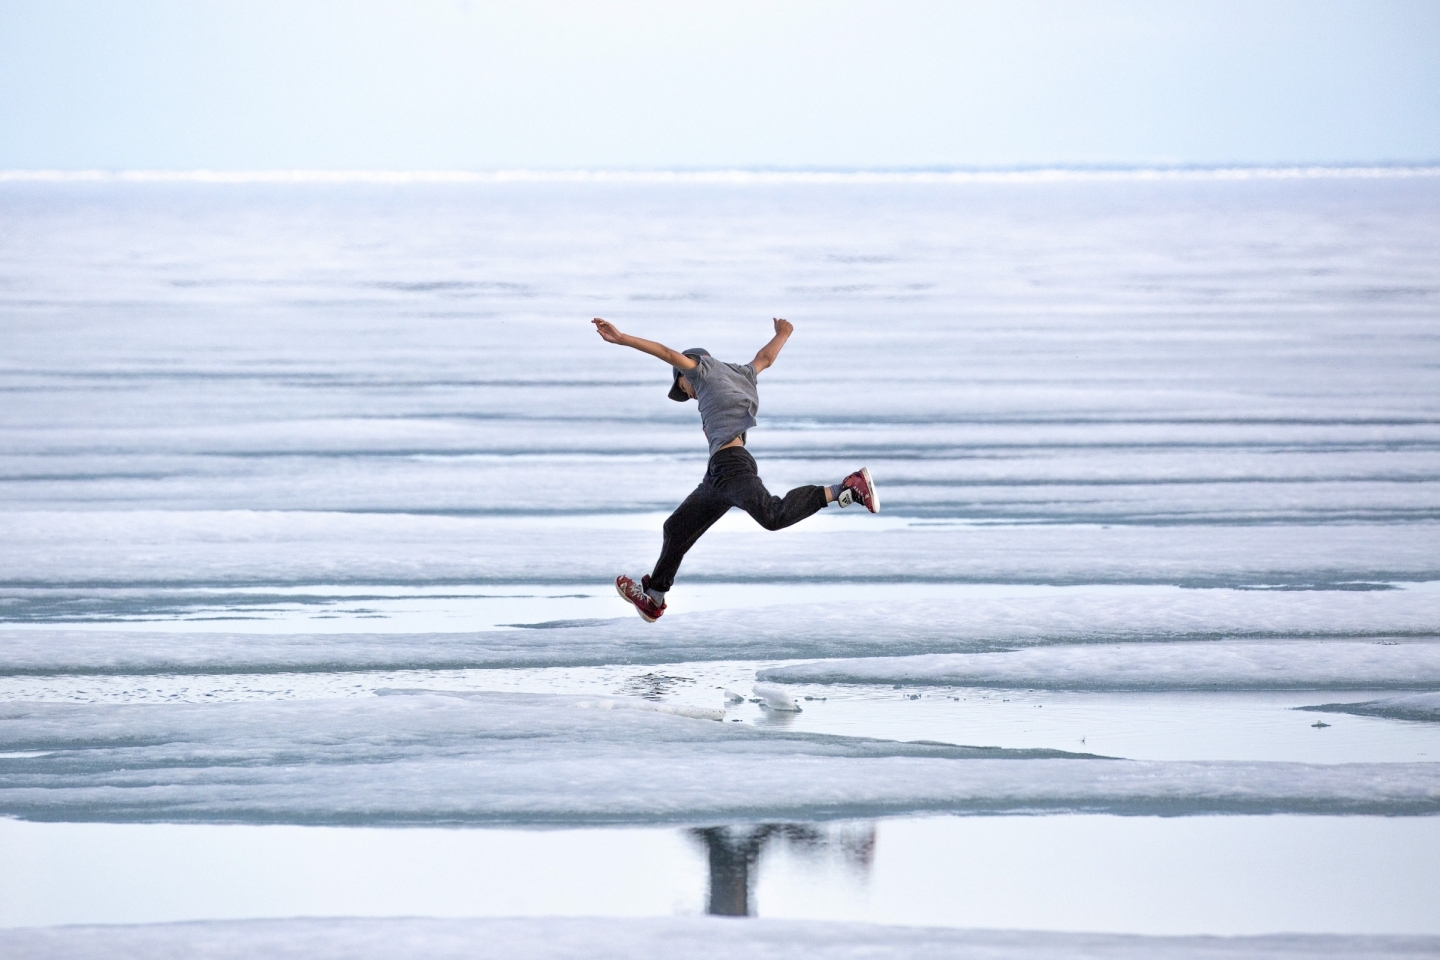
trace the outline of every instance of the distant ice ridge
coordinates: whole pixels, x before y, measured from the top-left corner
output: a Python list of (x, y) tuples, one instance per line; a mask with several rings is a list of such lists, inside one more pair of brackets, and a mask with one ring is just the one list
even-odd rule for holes
[[(1103, 588), (1068, 588), (1022, 595), (893, 602), (802, 604), (673, 615), (649, 625), (632, 616), (529, 630), (388, 634), (244, 633), (46, 629), (0, 630), (0, 675), (63, 673), (265, 672), (677, 663), (696, 661), (881, 657), (997, 651), (1044, 644), (1285, 638), (1272, 655), (1298, 676), (1311, 676), (1328, 655), (1347, 649), (1290, 644), (1318, 638), (1422, 638), (1434, 635), (1440, 620), (1440, 585), (1422, 584), (1377, 591), (1171, 589), (1150, 594)], [(1148, 670), (1181, 663), (1161, 646), (1107, 653), (1114, 664), (1148, 664)], [(1360, 645), (1376, 663), (1403, 663), (1433, 647), (1373, 647)], [(166, 599), (142, 595), (117, 601), (116, 612), (133, 611)], [(101, 604), (93, 594), (85, 597), (92, 612)], [(1063, 654), (1084, 661), (1090, 653)], [(1020, 664), (1015, 658), (985, 662)]]
[(126, 926), (114, 925), (0, 930), (0, 953), (25, 960), (154, 960), (158, 958), (202, 956), (214, 960), (389, 960), (418, 957), (434, 960), (664, 960), (709, 956), (745, 957), (751, 960), (865, 960), (891, 956), (917, 960), (950, 960), (957, 957), (983, 957), (989, 960), (1222, 960), (1419, 960), (1440, 954), (1440, 938), (1418, 936), (1288, 935), (1241, 937), (1170, 937), (984, 930), (978, 931), (807, 921), (697, 917), (622, 919), (544, 917), (516, 919), (310, 919), (219, 921)]
[(1124, 761), (1044, 750), (1007, 750), (793, 733), (642, 711), (578, 709), (583, 697), (417, 693), (347, 700), (179, 705), (0, 704), (0, 753), (40, 754), (0, 759), (0, 815), (68, 821), (363, 823), (637, 823), (767, 819), (825, 819), (923, 812), (980, 813), (998, 812), (1440, 814), (1440, 763), (1332, 764)]
[(1016, 184), (1151, 181), (1194, 181), (1362, 179), (1440, 176), (1440, 167), (1422, 164), (1348, 166), (1311, 164), (1279, 166), (1070, 167), (946, 170), (775, 170), (769, 169), (633, 170), (615, 169), (462, 171), (458, 170), (334, 170), (312, 169), (272, 170), (78, 170), (20, 169), (0, 170), (0, 182), (75, 183), (341, 184), (571, 184), (868, 185)]
[(1355, 703), (1333, 703), (1299, 708), (1307, 711), (1342, 713), (1363, 716), (1373, 716), (1393, 719), (1428, 722), (1440, 722), (1440, 691), (1405, 696), (1393, 697)]
[(937, 684), (1076, 690), (1135, 690), (1440, 689), (1440, 640), (1395, 642), (1297, 641), (1277, 642), (1252, 641), (1145, 643), (1119, 645), (1047, 646), (1007, 652), (927, 655), (822, 661), (761, 669), (758, 678), (775, 682)]

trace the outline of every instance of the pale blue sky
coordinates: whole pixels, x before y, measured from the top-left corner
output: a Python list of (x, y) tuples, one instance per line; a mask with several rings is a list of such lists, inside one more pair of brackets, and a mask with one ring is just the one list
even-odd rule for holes
[(1264, 0), (1177, 3), (1112, 0), (949, 2), (534, 2), (104, 2), (0, 0), (0, 168), (416, 169), (762, 167), (888, 168), (922, 166), (1419, 161), (1440, 159), (1440, 0), (1351, 2)]

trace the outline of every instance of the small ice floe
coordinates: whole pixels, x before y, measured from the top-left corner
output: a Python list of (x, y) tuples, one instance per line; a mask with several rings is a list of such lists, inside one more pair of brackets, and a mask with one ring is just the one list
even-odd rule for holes
[(886, 685), (899, 692), (907, 686), (985, 686), (1033, 693), (1041, 689), (1090, 690), (1305, 690), (1440, 689), (1440, 644), (1415, 642), (1388, 646), (1370, 641), (1325, 640), (1133, 642), (1106, 644), (1053, 644), (1002, 651), (829, 659), (764, 667), (756, 672), (757, 682)]
[(746, 698), (742, 695), (728, 688), (724, 688), (723, 692), (725, 697), (726, 704), (736, 704), (743, 703)]
[(1310, 726), (1317, 728), (1326, 728), (1331, 726), (1331, 725), (1322, 721), (1318, 721)]
[(772, 684), (755, 684), (752, 689), (755, 694), (759, 697), (762, 707), (769, 710), (784, 712), (801, 712), (802, 708), (797, 704), (793, 698), (780, 687)]
[(1378, 717), (1400, 720), (1430, 722), (1440, 722), (1440, 690), (1424, 693), (1385, 698), (1376, 700), (1349, 703), (1345, 702), (1324, 704), (1296, 708), (1302, 710)]

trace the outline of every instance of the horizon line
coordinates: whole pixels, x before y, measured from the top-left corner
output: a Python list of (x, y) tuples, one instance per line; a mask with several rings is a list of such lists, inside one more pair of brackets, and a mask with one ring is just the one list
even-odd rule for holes
[(535, 183), (777, 185), (792, 184), (910, 184), (1037, 183), (1131, 181), (1212, 181), (1363, 178), (1370, 179), (1440, 176), (1440, 161), (1419, 163), (1224, 165), (1052, 165), (999, 168), (879, 168), (850, 170), (747, 168), (645, 170), (612, 168), (547, 170), (518, 168), (487, 170), (281, 169), (221, 170), (204, 168), (184, 170), (140, 169), (0, 169), (0, 182), (59, 183), (354, 184), (484, 184)]

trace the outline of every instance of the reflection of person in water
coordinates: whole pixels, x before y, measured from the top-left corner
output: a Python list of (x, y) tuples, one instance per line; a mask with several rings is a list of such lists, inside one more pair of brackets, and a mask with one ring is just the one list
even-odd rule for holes
[(734, 830), (722, 827), (696, 829), (693, 833), (705, 842), (708, 855), (710, 880), (707, 913), (722, 916), (747, 916), (750, 912), (749, 906), (751, 882), (750, 875), (751, 867), (757, 863), (761, 849), (777, 825), (767, 824), (745, 830)]
[(776, 839), (796, 848), (814, 853), (833, 848), (838, 850), (851, 868), (863, 874), (868, 873), (874, 858), (875, 827), (866, 824), (859, 832), (847, 831), (831, 832), (811, 825), (770, 823), (743, 827), (720, 827), (698, 828), (691, 831), (692, 836), (704, 843), (708, 854), (709, 886), (707, 914), (723, 916), (747, 916), (752, 914), (753, 871), (768, 843)]

